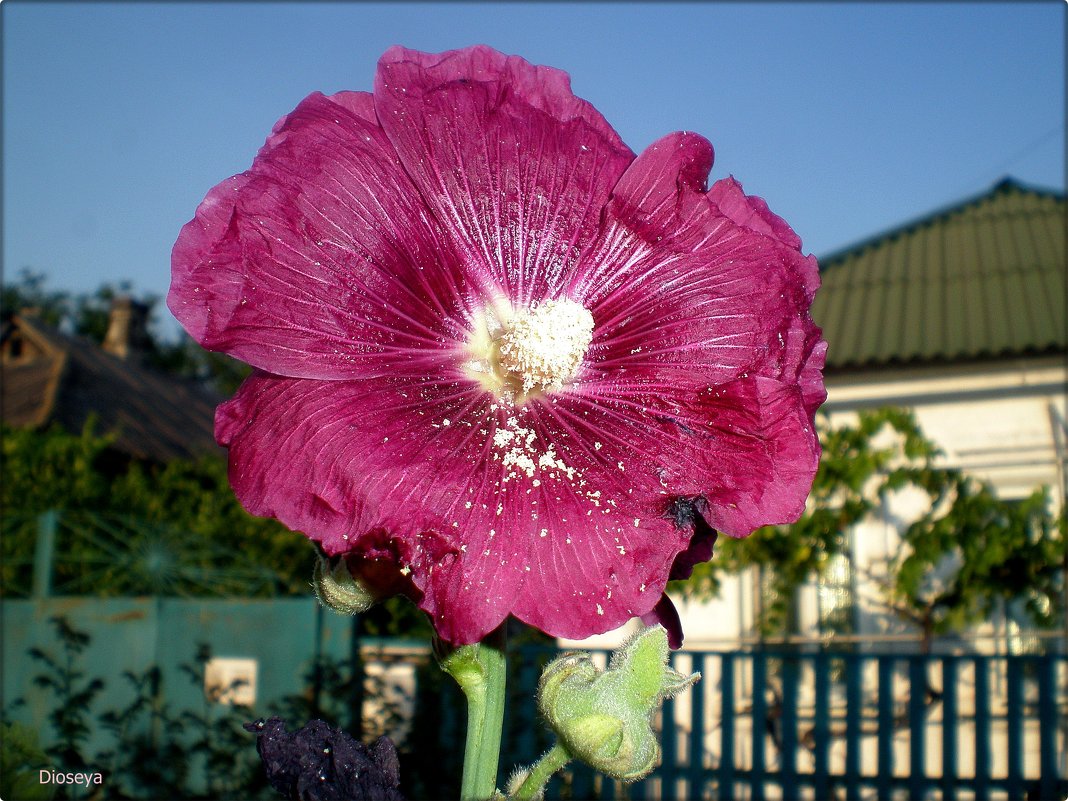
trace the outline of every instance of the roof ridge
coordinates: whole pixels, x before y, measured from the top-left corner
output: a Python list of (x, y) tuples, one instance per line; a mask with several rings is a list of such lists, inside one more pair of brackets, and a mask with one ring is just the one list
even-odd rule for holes
[(980, 192), (943, 205), (838, 249), (818, 258), (821, 271), (855, 254), (893, 238), (913, 231), (921, 226), (933, 223), (1002, 194), (1011, 191), (1064, 201), (1066, 197), (1065, 192), (1050, 188), (1025, 183), (1008, 174), (1000, 178), (988, 188)]

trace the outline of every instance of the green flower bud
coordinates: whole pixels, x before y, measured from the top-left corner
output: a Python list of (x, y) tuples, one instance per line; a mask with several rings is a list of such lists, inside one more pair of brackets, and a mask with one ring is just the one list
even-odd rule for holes
[(333, 559), (320, 555), (314, 569), (312, 585), (317, 598), (322, 605), (344, 615), (353, 615), (368, 611), (378, 600), (363, 584), (353, 577), (343, 557)]
[(614, 652), (607, 671), (598, 670), (587, 653), (566, 653), (546, 666), (539, 683), (538, 704), (541, 712), (568, 753), (607, 775), (625, 781), (635, 781), (650, 773), (660, 756), (659, 745), (652, 727), (652, 716), (664, 700), (674, 696), (697, 681), (701, 674), (683, 675), (668, 666), (669, 646), (665, 630), (660, 626), (643, 629)]

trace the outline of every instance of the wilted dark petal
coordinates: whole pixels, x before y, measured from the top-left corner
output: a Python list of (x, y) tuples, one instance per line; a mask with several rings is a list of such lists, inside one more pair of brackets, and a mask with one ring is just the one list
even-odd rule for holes
[(399, 762), (395, 747), (390, 739), (382, 736), (369, 748), (342, 731), (332, 727), (320, 720), (314, 720), (292, 733), (286, 731), (285, 722), (276, 716), (246, 724), (244, 728), (257, 735), (257, 747), (270, 784), (286, 798), (295, 801), (404, 801), (399, 789)]
[(593, 237), (609, 193), (634, 155), (592, 105), (572, 95), (567, 74), (480, 46), (436, 55), (393, 47), (382, 56), (375, 82), (375, 104), (380, 122), (436, 217), (451, 230), (472, 272), (489, 276), (516, 307), (559, 295), (561, 279)]
[(692, 535), (686, 549), (677, 555), (672, 565), (669, 579), (673, 581), (689, 579), (696, 565), (711, 560), (715, 543), (719, 533), (709, 525), (703, 516), (707, 513), (708, 505), (706, 499), (700, 496), (692, 498), (682, 497), (675, 499), (669, 507), (668, 514), (674, 520), (676, 527), (690, 530)]
[(670, 597), (665, 592), (652, 611), (641, 616), (641, 622), (647, 626), (659, 624), (667, 631), (669, 648), (676, 650), (681, 648), (684, 640), (684, 633), (678, 612)]
[(802, 309), (806, 315), (811, 293), (805, 281), (818, 281), (807, 260), (794, 248), (784, 243), (785, 233), (770, 226), (765, 234), (724, 215), (703, 189), (712, 159), (712, 147), (700, 136), (685, 133), (668, 136), (648, 148), (632, 164), (614, 190), (602, 235), (585, 255), (571, 282), (568, 294), (591, 310), (597, 323), (587, 371), (581, 378), (589, 392), (617, 395), (634, 391), (684, 396), (700, 388), (723, 383), (778, 357), (792, 320)]
[(172, 254), (172, 283), (167, 305), (195, 339), (207, 348), (224, 351), (259, 368), (294, 377), (331, 378), (363, 377), (408, 368), (420, 373), (463, 337), (462, 328), (477, 291), (430, 223), (429, 214), (376, 121), (370, 94), (344, 93), (330, 98), (314, 93), (278, 123), (248, 172), (228, 180), (211, 190), (192, 221), (183, 228)]

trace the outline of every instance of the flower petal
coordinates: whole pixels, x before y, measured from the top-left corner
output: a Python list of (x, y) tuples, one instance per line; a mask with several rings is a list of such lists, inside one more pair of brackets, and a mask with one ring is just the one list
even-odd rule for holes
[(173, 280), (167, 304), (202, 346), (227, 352), (262, 369), (289, 376), (332, 379), (360, 377), (392, 370), (394, 365), (440, 361), (444, 347), (463, 335), (457, 322), (470, 317), (466, 306), (481, 309), (481, 301), (469, 301), (474, 290), (434, 228), (417, 192), (405, 175), (375, 118), (370, 94), (346, 93), (329, 98), (314, 93), (278, 124), (248, 171), (212, 188), (193, 220), (183, 228), (172, 254)]
[(693, 459), (686, 475), (677, 475), (681, 494), (701, 494), (708, 503), (703, 515), (710, 526), (733, 537), (742, 537), (763, 526), (794, 523), (803, 511), (819, 461), (820, 448), (812, 420), (799, 386), (759, 376), (742, 379), (701, 394), (691, 408), (691, 416), (675, 423), (688, 428), (686, 447), (675, 452), (674, 465), (686, 464), (681, 459)]
[(801, 513), (819, 461), (819, 445), (802, 391), (796, 384), (756, 374), (703, 390), (686, 399), (648, 394), (623, 398), (583, 395), (581, 404), (565, 410), (573, 426), (586, 438), (593, 438), (620, 453), (619, 462), (636, 499), (643, 499), (647, 508), (656, 494), (662, 495), (661, 513), (677, 519), (676, 507), (680, 499), (700, 499), (699, 515), (709, 526), (732, 536), (745, 536), (760, 526), (794, 522)]
[(248, 379), (233, 399), (219, 408), (215, 427), (220, 443), (230, 448), (230, 479), (237, 496), (252, 514), (274, 517), (319, 541), (327, 553), (394, 560), (408, 570), (443, 638), (471, 643), (495, 627), (507, 616), (519, 587), (530, 542), (512, 533), (509, 520), (498, 514), (497, 483), (485, 432), (494, 415), (488, 395), (443, 382), (416, 386), (412, 382), (295, 380), (260, 374)]
[(476, 642), (510, 613), (554, 636), (582, 637), (608, 630), (650, 610), (660, 597), (676, 554), (687, 546), (693, 530), (676, 525), (654, 470), (625, 475), (624, 458), (631, 460), (629, 444), (609, 440), (581, 422), (585, 402), (577, 397), (569, 413), (540, 400), (518, 408), (499, 404), (491, 394), (444, 382), (416, 386), (404, 383), (293, 380), (260, 374), (250, 378), (216, 416), (217, 437), (230, 451), (230, 480), (239, 498), (253, 515), (272, 516), (318, 540), (329, 554), (344, 553), (356, 559), (393, 561), (409, 571), (418, 603), (431, 615), (440, 636), (452, 642)]
[(633, 391), (680, 394), (729, 381), (780, 357), (793, 319), (802, 309), (805, 315), (818, 279), (812, 262), (784, 241), (787, 233), (768, 226), (766, 233), (739, 223), (722, 212), (703, 188), (712, 159), (712, 147), (697, 134), (679, 133), (656, 142), (637, 158), (614, 189), (602, 235), (583, 257), (568, 290), (568, 295), (592, 311), (596, 325), (589, 370), (582, 378), (590, 392), (627, 393)]
[(394, 46), (382, 56), (375, 82), (375, 103), (379, 119), (406, 168), (438, 219), (451, 231), (473, 273), (490, 278), (516, 307), (556, 296), (563, 276), (593, 237), (609, 193), (634, 155), (592, 105), (572, 95), (567, 74), (480, 46), (433, 56)]

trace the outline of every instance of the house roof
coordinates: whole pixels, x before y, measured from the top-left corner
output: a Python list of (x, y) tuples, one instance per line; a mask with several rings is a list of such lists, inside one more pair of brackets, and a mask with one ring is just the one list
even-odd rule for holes
[(96, 431), (116, 434), (115, 449), (143, 458), (162, 462), (177, 458), (191, 458), (216, 449), (213, 432), (214, 409), (220, 399), (190, 383), (119, 358), (86, 339), (64, 334), (29, 315), (15, 315), (3, 326), (3, 381), (0, 390), (0, 413), (5, 424), (17, 427), (39, 427), (55, 422), (70, 430), (79, 431), (91, 415), (97, 419)]
[(1004, 179), (982, 194), (942, 209), (821, 259), (822, 286), (811, 311), (829, 343), (828, 369), (867, 368), (1065, 353), (1068, 348), (1066, 328), (1066, 206), (1064, 194), (1027, 187), (1012, 179)]

